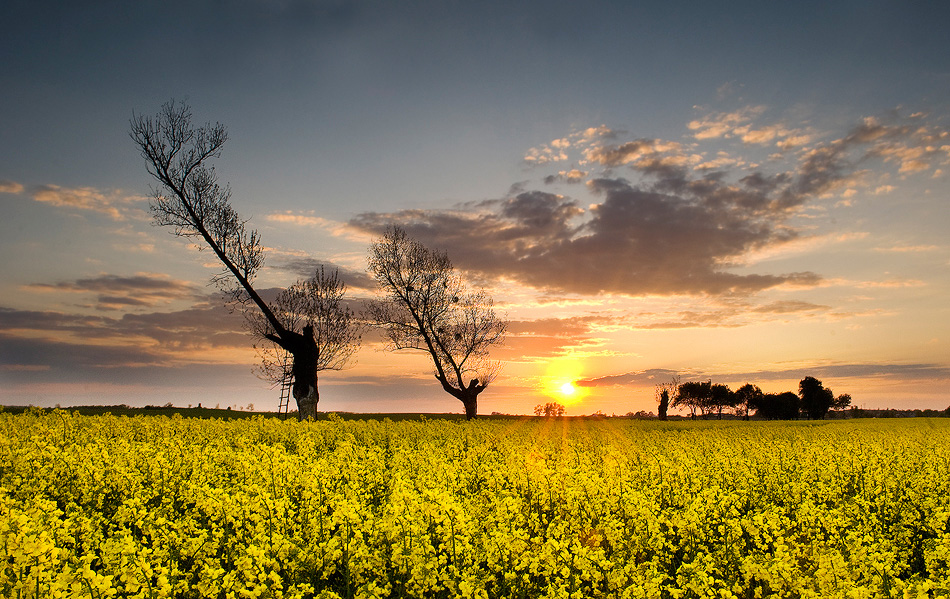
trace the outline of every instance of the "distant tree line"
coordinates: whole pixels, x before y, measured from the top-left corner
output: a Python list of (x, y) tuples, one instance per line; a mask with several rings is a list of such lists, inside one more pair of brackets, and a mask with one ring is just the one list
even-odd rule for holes
[(566, 408), (562, 404), (555, 402), (547, 402), (549, 403), (535, 405), (534, 412), (535, 416), (556, 417), (564, 416), (566, 413)]
[(711, 380), (680, 382), (678, 377), (674, 377), (670, 382), (657, 385), (655, 390), (658, 404), (658, 417), (665, 421), (669, 408), (686, 408), (693, 419), (697, 417), (708, 418), (714, 414), (720, 420), (724, 411), (730, 411), (748, 421), (753, 410), (756, 417), (770, 420), (806, 418), (815, 420), (822, 419), (832, 410), (842, 410), (850, 407), (852, 399), (849, 393), (835, 396), (830, 388), (826, 388), (819, 379), (807, 376), (799, 382), (799, 392), (765, 393), (756, 385), (749, 383), (734, 391), (724, 384), (714, 384)]

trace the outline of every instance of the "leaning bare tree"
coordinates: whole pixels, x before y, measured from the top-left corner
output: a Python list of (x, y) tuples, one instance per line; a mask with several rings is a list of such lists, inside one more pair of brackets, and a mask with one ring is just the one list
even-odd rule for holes
[[(219, 184), (211, 162), (220, 155), (227, 138), (226, 128), (219, 123), (197, 127), (193, 125), (190, 106), (172, 101), (163, 105), (155, 117), (133, 116), (130, 125), (130, 136), (140, 150), (149, 172), (160, 185), (154, 192), (150, 208), (155, 224), (173, 227), (175, 235), (198, 240), (213, 251), (224, 268), (211, 279), (234, 300), (245, 306), (256, 305), (267, 326), (261, 329), (264, 335), (291, 355), (294, 383), (293, 394), (298, 404), (298, 418), (303, 419), (315, 417), (317, 400), (317, 368), (321, 361), (314, 323), (307, 319), (281, 320), (252, 286), (254, 278), (263, 265), (264, 253), (258, 233), (247, 229), (246, 222), (230, 205), (230, 188)], [(301, 322), (303, 326), (299, 333), (295, 328)]]
[(497, 376), (499, 364), (489, 359), (489, 349), (503, 340), (508, 323), (494, 312), (492, 299), (483, 291), (468, 292), (445, 252), (428, 249), (399, 227), (392, 227), (370, 247), (369, 268), (385, 298), (372, 303), (369, 309), (370, 321), (386, 330), (392, 348), (421, 350), (429, 353), (435, 368), (435, 376), (444, 390), (462, 402), (467, 420), (477, 417), (477, 397)]
[[(295, 381), (308, 380), (307, 373), (313, 371), (314, 403), (319, 401), (317, 378), (320, 371), (342, 369), (358, 350), (361, 342), (361, 327), (354, 313), (344, 302), (346, 286), (340, 277), (338, 269), (327, 271), (322, 264), (310, 279), (300, 281), (281, 291), (269, 306), (286, 331), (302, 330), (315, 341), (316, 353), (308, 356), (308, 360), (297, 360), (285, 349), (281, 336), (261, 310), (246, 313), (249, 330), (264, 344), (254, 344), (262, 359), (259, 369), (261, 377), (274, 383), (282, 383), (290, 376)], [(305, 394), (308, 390), (300, 389)]]

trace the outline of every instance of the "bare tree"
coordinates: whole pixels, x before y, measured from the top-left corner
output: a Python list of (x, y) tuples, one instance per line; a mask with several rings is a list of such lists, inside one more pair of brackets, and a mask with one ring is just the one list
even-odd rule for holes
[(298, 418), (305, 419), (315, 417), (317, 400), (317, 366), (320, 362), (319, 347), (315, 337), (315, 326), (308, 321), (299, 333), (294, 329), (295, 321), (285, 325), (251, 285), (264, 262), (264, 250), (257, 232), (246, 227), (246, 223), (230, 204), (230, 188), (219, 184), (211, 162), (220, 155), (227, 138), (226, 128), (219, 123), (194, 127), (190, 106), (169, 101), (154, 118), (134, 115), (130, 122), (130, 136), (140, 150), (149, 173), (160, 185), (154, 192), (150, 208), (155, 224), (173, 227), (177, 236), (195, 239), (213, 251), (224, 268), (211, 279), (234, 300), (244, 306), (255, 305), (268, 326), (267, 337), (292, 355), (294, 382), (293, 393), (298, 405)]
[(494, 313), (492, 299), (483, 291), (469, 292), (445, 252), (428, 249), (399, 227), (392, 227), (370, 247), (369, 268), (385, 298), (371, 304), (369, 310), (370, 320), (386, 330), (392, 348), (420, 350), (429, 353), (435, 368), (435, 376), (444, 390), (462, 402), (467, 420), (477, 416), (477, 397), (497, 376), (500, 363), (489, 360), (489, 349), (503, 340), (508, 323)]
[[(262, 359), (259, 371), (261, 378), (280, 384), (290, 377), (296, 382), (309, 380), (306, 373), (313, 369), (314, 403), (319, 401), (318, 373), (323, 370), (339, 370), (345, 367), (359, 348), (361, 341), (361, 326), (354, 313), (344, 302), (346, 286), (340, 277), (338, 268), (328, 272), (322, 264), (310, 279), (300, 281), (281, 291), (269, 306), (286, 331), (309, 330), (317, 348), (313, 361), (297, 360), (284, 348), (280, 335), (261, 311), (247, 312), (248, 328), (258, 339), (269, 343), (255, 346)], [(306, 393), (307, 389), (300, 389), (299, 393)]]

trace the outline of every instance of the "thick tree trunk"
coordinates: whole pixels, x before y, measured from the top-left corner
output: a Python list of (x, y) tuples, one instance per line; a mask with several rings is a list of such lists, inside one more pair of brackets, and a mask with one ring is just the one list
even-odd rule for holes
[(297, 402), (298, 410), (298, 421), (304, 421), (312, 419), (316, 419), (317, 410), (317, 406), (319, 398), (319, 393), (316, 386), (311, 386), (309, 392), (297, 398), (295, 390), (295, 398)]
[[(305, 421), (311, 419), (316, 419), (319, 398), (318, 381), (318, 374), (314, 363), (311, 368), (305, 370), (301, 368), (295, 368), (295, 379), (293, 389), (293, 394), (297, 402), (298, 408), (298, 421)], [(297, 361), (295, 355), (295, 367), (306, 362), (305, 360)]]
[(461, 400), (465, 409), (466, 420), (471, 420), (477, 418), (477, 395), (473, 395), (462, 399)]

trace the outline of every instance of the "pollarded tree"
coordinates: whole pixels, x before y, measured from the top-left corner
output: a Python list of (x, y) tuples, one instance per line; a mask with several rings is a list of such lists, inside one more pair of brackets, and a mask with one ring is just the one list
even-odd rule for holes
[(308, 322), (298, 331), (294, 328), (298, 322), (283, 323), (253, 287), (253, 282), (264, 262), (264, 250), (257, 232), (246, 227), (246, 222), (230, 205), (230, 188), (219, 184), (211, 161), (219, 156), (227, 138), (226, 128), (219, 123), (195, 127), (190, 106), (169, 101), (155, 117), (133, 116), (130, 125), (130, 135), (146, 161), (147, 170), (160, 185), (154, 192), (150, 208), (155, 224), (172, 227), (177, 236), (193, 239), (200, 245), (211, 249), (224, 268), (211, 278), (230, 298), (249, 310), (255, 305), (268, 326), (268, 338), (291, 354), (295, 398), (300, 419), (315, 417), (317, 402), (317, 366), (320, 362), (320, 347), (315, 337), (315, 326)]
[(338, 268), (328, 272), (322, 264), (311, 278), (299, 281), (280, 292), (270, 306), (273, 313), (287, 331), (301, 330), (314, 339), (316, 351), (305, 355), (310, 360), (287, 360), (287, 353), (279, 333), (261, 311), (249, 312), (247, 316), (249, 329), (258, 339), (269, 342), (262, 346), (255, 345), (263, 359), (259, 369), (262, 378), (280, 384), (290, 376), (294, 382), (294, 394), (309, 395), (309, 389), (297, 388), (298, 384), (309, 383), (311, 370), (314, 389), (312, 393), (315, 405), (319, 400), (318, 377), (321, 370), (339, 370), (346, 366), (359, 348), (361, 341), (361, 326), (354, 313), (344, 302), (346, 286), (340, 277)]
[(435, 376), (445, 391), (463, 402), (467, 420), (477, 416), (477, 397), (497, 376), (499, 364), (489, 359), (489, 349), (503, 341), (508, 322), (494, 312), (492, 299), (483, 291), (468, 291), (445, 252), (427, 248), (398, 227), (392, 227), (370, 247), (369, 269), (385, 298), (369, 304), (370, 321), (386, 330), (392, 348), (420, 350), (428, 353), (435, 367)]

